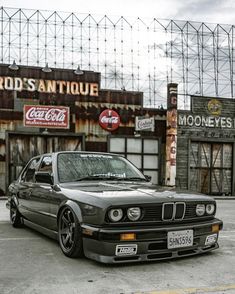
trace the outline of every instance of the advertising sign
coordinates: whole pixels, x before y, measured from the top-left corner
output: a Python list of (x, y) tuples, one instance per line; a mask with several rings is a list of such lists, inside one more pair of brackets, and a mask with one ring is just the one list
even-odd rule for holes
[(59, 106), (54, 106), (34, 105), (24, 105), (24, 126), (29, 127), (55, 128), (69, 129), (69, 107)]
[(166, 177), (165, 175), (166, 183), (164, 183), (168, 186), (175, 186), (176, 184), (176, 166), (177, 144), (177, 102), (178, 92), (177, 84), (168, 84), (168, 92), (167, 111), (167, 115), (166, 142)]
[(118, 113), (111, 109), (106, 109), (100, 114), (99, 119), (99, 123), (102, 128), (108, 131), (113, 131), (117, 129), (119, 127), (120, 123), (120, 117)]
[(58, 80), (49, 80), (39, 79), (15, 77), (4, 76), (0, 76), (0, 90), (8, 90), (12, 91), (12, 90), (20, 92), (23, 91), (35, 92), (44, 93), (54, 93), (74, 95), (93, 96), (99, 96), (99, 87), (98, 83), (80, 82), (74, 81)]
[(147, 130), (151, 130), (153, 133), (154, 129), (154, 118), (148, 118), (136, 117), (135, 124), (135, 130), (138, 131)]

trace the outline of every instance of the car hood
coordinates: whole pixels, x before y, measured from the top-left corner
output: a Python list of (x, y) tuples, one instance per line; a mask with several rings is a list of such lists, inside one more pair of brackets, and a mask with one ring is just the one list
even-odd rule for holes
[(63, 191), (69, 198), (83, 202), (93, 204), (105, 203), (107, 206), (112, 205), (138, 204), (151, 203), (159, 203), (177, 201), (193, 201), (197, 200), (204, 201), (212, 200), (212, 198), (204, 195), (176, 191), (170, 188), (162, 187), (157, 186), (150, 183), (126, 182), (119, 182), (105, 181), (99, 182), (94, 182), (72, 183), (61, 184), (61, 188)]

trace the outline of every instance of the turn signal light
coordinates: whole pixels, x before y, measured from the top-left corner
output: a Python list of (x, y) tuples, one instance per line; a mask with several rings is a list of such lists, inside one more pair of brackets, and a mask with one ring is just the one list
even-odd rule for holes
[(215, 233), (219, 232), (220, 228), (218, 224), (214, 224), (216, 225), (212, 225), (212, 232)]
[(124, 234), (120, 234), (120, 240), (122, 241), (126, 241), (135, 240), (136, 238), (136, 234), (134, 233), (122, 233)]

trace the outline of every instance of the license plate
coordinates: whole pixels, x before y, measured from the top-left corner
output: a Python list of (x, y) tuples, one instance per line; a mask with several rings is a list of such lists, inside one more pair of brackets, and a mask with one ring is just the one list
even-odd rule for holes
[(116, 253), (115, 251), (116, 256), (133, 255), (135, 255), (137, 252), (137, 245), (135, 244), (127, 244), (125, 245), (117, 245), (116, 248)]
[(168, 232), (167, 239), (167, 243), (168, 249), (171, 249), (184, 247), (188, 247), (193, 245), (193, 230), (183, 230), (181, 231), (176, 231)]

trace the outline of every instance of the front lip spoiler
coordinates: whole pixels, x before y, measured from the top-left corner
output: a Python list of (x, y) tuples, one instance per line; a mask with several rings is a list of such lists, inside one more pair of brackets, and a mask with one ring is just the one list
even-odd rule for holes
[(107, 264), (130, 263), (150, 262), (157, 261), (159, 262), (169, 260), (191, 257), (193, 256), (207, 253), (219, 248), (218, 242), (213, 245), (208, 247), (195, 247), (188, 249), (183, 249), (175, 251), (167, 251), (157, 252), (138, 254), (137, 255), (120, 257), (114, 256), (110, 256), (98, 254), (85, 249), (84, 250), (85, 256), (88, 258), (95, 260), (95, 261)]

